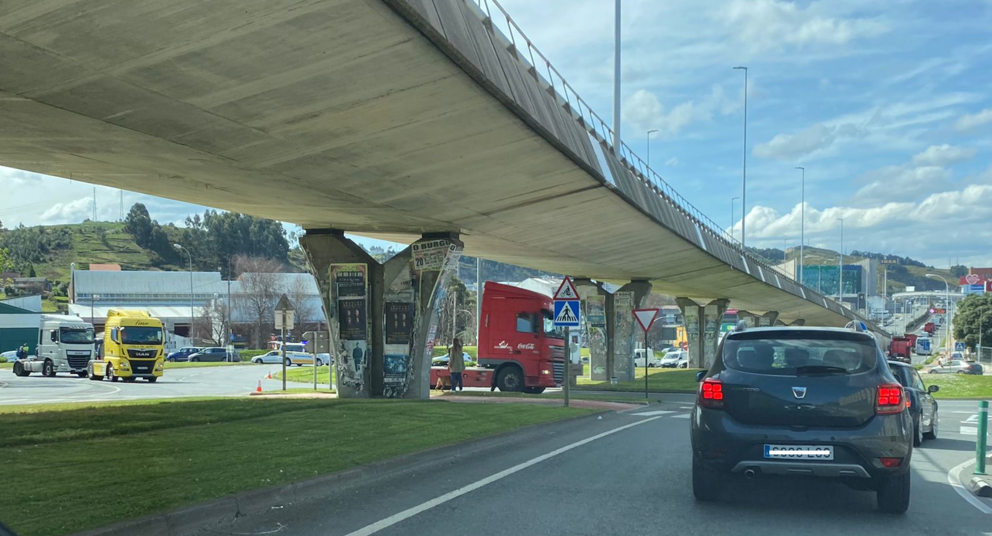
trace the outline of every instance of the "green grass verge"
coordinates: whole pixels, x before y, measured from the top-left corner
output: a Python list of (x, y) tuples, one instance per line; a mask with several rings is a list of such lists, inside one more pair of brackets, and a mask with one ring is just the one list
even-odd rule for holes
[(254, 366), (254, 364), (249, 361), (244, 361), (240, 362), (165, 362), (165, 369), (195, 368), (204, 367), (233, 366)]
[[(525, 393), (477, 391), (465, 391), (456, 393), (452, 396), (490, 397), (501, 398), (525, 398), (548, 399), (563, 400), (563, 394), (559, 393), (529, 394)], [(642, 399), (613, 396), (603, 394), (594, 394), (578, 392), (574, 390), (570, 393), (570, 399), (577, 400), (589, 400), (609, 402), (640, 404)]]
[[(313, 367), (291, 367), (287, 369), (287, 382), (302, 383), (313, 384)], [(332, 374), (336, 377), (336, 371), (333, 371), (333, 368), (328, 366), (317, 367), (317, 380), (318, 386), (323, 385), (329, 385)], [(281, 371), (273, 375), (273, 379), (281, 379), (282, 375)]]
[[(700, 369), (668, 369), (657, 368), (648, 370), (648, 392), (680, 392), (695, 393), (697, 389), (696, 374)], [(578, 386), (574, 389), (635, 392), (644, 390), (644, 369), (639, 367), (636, 373), (636, 380), (631, 382), (619, 382), (614, 386), (608, 381), (593, 381), (587, 378), (578, 377)]]
[(922, 374), (925, 385), (940, 385), (940, 390), (933, 395), (936, 399), (992, 399), (992, 376), (984, 376), (957, 374)]
[(11, 500), (0, 501), (0, 518), (22, 536), (58, 536), (253, 489), (297, 481), (433, 447), (588, 413), (588, 410), (520, 404), (457, 404), (423, 401), (240, 398), (236, 399), (151, 401), (51, 411), (0, 413), (0, 458), (18, 462), (4, 464), (3, 488)]

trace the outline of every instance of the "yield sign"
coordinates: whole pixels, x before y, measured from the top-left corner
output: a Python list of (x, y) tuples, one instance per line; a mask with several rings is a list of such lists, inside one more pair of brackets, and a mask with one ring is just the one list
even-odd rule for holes
[(658, 309), (636, 309), (632, 311), (643, 331), (647, 332), (653, 323), (659, 311)]
[(580, 298), (570, 277), (566, 276), (553, 297), (553, 300), (564, 301), (579, 300)]

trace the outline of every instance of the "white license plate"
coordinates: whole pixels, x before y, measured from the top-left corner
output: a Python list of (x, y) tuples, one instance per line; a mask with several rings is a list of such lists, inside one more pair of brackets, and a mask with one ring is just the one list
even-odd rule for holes
[(826, 445), (780, 445), (764, 444), (764, 457), (767, 459), (787, 459), (810, 460), (833, 460), (833, 447)]

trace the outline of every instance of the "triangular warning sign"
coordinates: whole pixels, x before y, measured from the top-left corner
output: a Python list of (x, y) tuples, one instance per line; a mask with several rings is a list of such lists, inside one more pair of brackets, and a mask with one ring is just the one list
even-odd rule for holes
[(636, 319), (644, 331), (647, 332), (653, 323), (659, 311), (658, 309), (635, 309), (633, 313)]
[(578, 300), (580, 299), (575, 287), (570, 277), (566, 276), (553, 297), (553, 300)]
[(578, 319), (572, 309), (571, 304), (566, 303), (562, 306), (560, 311), (554, 320), (555, 324), (574, 324), (578, 323)]

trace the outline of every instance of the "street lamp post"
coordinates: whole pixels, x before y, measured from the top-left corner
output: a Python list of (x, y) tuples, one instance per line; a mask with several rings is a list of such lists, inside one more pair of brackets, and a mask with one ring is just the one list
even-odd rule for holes
[(656, 129), (652, 129), (647, 131), (646, 138), (646, 145), (647, 143), (646, 152), (646, 161), (648, 169), (650, 170), (650, 153), (651, 145), (650, 143), (652, 134), (659, 131)]
[(731, 204), (731, 227), (730, 225), (731, 233), (732, 240), (734, 237), (735, 218), (734, 213), (734, 206), (736, 205), (733, 203), (741, 197), (732, 197)]
[(743, 157), (742, 180), (742, 235), (741, 239), (742, 251), (745, 251), (746, 239), (746, 164), (747, 142), (747, 89), (748, 67), (744, 66), (732, 67), (736, 70), (743, 70), (745, 75), (744, 94), (744, 113), (743, 136)]
[(620, 118), (621, 66), (621, 0), (615, 0), (615, 39), (614, 62), (614, 85), (613, 136), (613, 145), (616, 156), (620, 158), (620, 146), (621, 142), (620, 129), (621, 125)]
[(841, 241), (841, 245), (839, 257), (839, 272), (838, 295), (840, 303), (843, 304), (843, 268), (844, 246), (844, 218), (835, 218), (840, 221)]
[(801, 230), (800, 253), (800, 263), (799, 274), (800, 284), (803, 285), (804, 257), (804, 245), (805, 241), (804, 232), (805, 218), (804, 214), (805, 208), (805, 168), (801, 166), (795, 168), (802, 171), (801, 192)]
[(949, 285), (947, 281), (944, 277), (937, 274), (926, 274), (926, 277), (934, 279), (939, 279), (945, 283), (945, 315), (947, 330), (945, 337), (945, 349), (946, 353), (945, 358), (949, 358), (951, 354), (951, 323), (950, 308), (951, 308), (949, 296)]
[(194, 294), (193, 279), (192, 260), (191, 255), (188, 249), (177, 243), (173, 245), (177, 249), (185, 252), (188, 258), (189, 263), (190, 285), (190, 322), (189, 335), (191, 340), (193, 339), (194, 317)]

